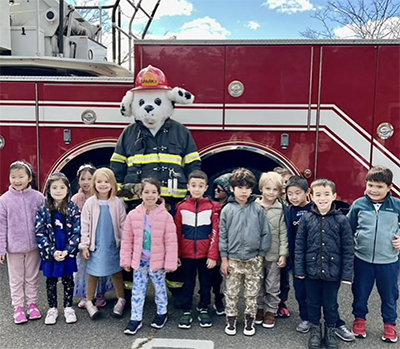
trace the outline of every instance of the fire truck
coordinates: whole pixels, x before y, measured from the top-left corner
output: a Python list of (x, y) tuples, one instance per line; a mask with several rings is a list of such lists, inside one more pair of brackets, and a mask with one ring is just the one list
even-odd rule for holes
[[(202, 166), (212, 179), (239, 166), (247, 167), (259, 174), (279, 166), (312, 180), (323, 177), (332, 179), (337, 183), (338, 198), (349, 203), (364, 193), (366, 171), (372, 166), (379, 164), (389, 167), (394, 173), (393, 193), (400, 197), (400, 42), (396, 40), (254, 40), (144, 40), (128, 33), (132, 60), (131, 70), (120, 67), (120, 44), (113, 44), (112, 62), (105, 61), (106, 54), (103, 45), (96, 40), (97, 30), (64, 4), (62, 11), (54, 4), (62, 1), (39, 0), (30, 10), (38, 15), (16, 15), (11, 5), (9, 15), (11, 19), (9, 48), (2, 46), (0, 88), (0, 191), (4, 193), (8, 184), (7, 168), (12, 161), (22, 159), (29, 161), (37, 171), (42, 187), (51, 173), (62, 170), (72, 181), (80, 164), (90, 161), (99, 166), (108, 164), (118, 137), (125, 126), (134, 121), (120, 116), (119, 104), (126, 91), (133, 87), (133, 79), (139, 70), (150, 64), (163, 70), (171, 86), (180, 86), (195, 94), (195, 104), (176, 108), (173, 117), (191, 130), (202, 158)], [(113, 27), (113, 38), (125, 33), (122, 27)]]

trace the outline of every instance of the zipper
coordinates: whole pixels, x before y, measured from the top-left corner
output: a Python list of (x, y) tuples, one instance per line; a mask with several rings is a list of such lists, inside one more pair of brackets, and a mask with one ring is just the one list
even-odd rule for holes
[(375, 229), (374, 239), (373, 250), (372, 259), (372, 263), (374, 263), (376, 247), (377, 235), (378, 219), (378, 212), (376, 212)]
[(197, 259), (197, 234), (198, 216), (198, 201), (196, 198), (195, 208), (196, 206), (195, 223), (195, 227), (194, 244), (194, 258)]
[(322, 272), (323, 268), (323, 264), (322, 260), (323, 254), (322, 250), (323, 238), (323, 223), (324, 217), (321, 217), (320, 224), (320, 245), (319, 243), (320, 249), (320, 256), (319, 260), (320, 268), (322, 278), (323, 280), (323, 276), (324, 276)]

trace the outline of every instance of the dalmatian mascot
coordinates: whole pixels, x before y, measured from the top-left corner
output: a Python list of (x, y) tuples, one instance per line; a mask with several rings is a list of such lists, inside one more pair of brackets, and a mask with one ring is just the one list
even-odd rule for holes
[(133, 115), (135, 122), (127, 127), (120, 136), (111, 159), (111, 167), (115, 174), (120, 189), (119, 196), (124, 196), (130, 210), (136, 205), (131, 202), (139, 202), (134, 190), (134, 185), (140, 182), (144, 177), (155, 177), (160, 181), (162, 191), (161, 195), (173, 210), (176, 203), (184, 198), (187, 193), (187, 177), (194, 170), (201, 169), (201, 162), (196, 145), (189, 130), (180, 123), (171, 118), (176, 103), (183, 104), (191, 104), (194, 100), (193, 94), (179, 87), (171, 88), (168, 84), (166, 77), (160, 69), (149, 65), (138, 73), (134, 88), (127, 92), (121, 103), (121, 113), (128, 117)]

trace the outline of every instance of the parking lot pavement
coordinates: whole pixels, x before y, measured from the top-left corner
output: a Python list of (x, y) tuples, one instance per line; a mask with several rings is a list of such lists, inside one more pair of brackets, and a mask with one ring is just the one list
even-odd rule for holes
[[(224, 334), (224, 317), (219, 317), (212, 311), (213, 326), (209, 328), (200, 328), (197, 319), (193, 321), (192, 328), (187, 330), (179, 329), (178, 324), (180, 312), (171, 305), (169, 311), (169, 320), (162, 330), (151, 329), (150, 324), (155, 314), (155, 307), (151, 288), (147, 295), (142, 329), (134, 336), (123, 335), (123, 331), (129, 319), (129, 311), (126, 311), (122, 319), (116, 319), (110, 316), (113, 306), (113, 294), (107, 295), (108, 303), (106, 307), (101, 309), (102, 315), (98, 320), (92, 321), (85, 310), (78, 309), (74, 303), (78, 319), (77, 324), (66, 324), (62, 315), (62, 307), (57, 323), (52, 326), (45, 326), (42, 320), (32, 321), (22, 325), (14, 325), (12, 317), (12, 310), (8, 282), (7, 269), (4, 264), (0, 269), (0, 349), (127, 349), (131, 349), (137, 339), (141, 338), (146, 340), (141, 348), (148, 349), (182, 348), (181, 344), (186, 343), (184, 349), (211, 349), (211, 344), (216, 349), (259, 349), (263, 348), (276, 349), (290, 349), (307, 348), (308, 335), (304, 335), (296, 332), (295, 328), (298, 322), (298, 313), (292, 290), (290, 293), (289, 306), (292, 316), (287, 319), (278, 318), (275, 327), (271, 329), (267, 329), (257, 326), (255, 336), (247, 337), (242, 334), (243, 324), (242, 318), (238, 324), (238, 335), (231, 337)], [(341, 348), (376, 349), (399, 348), (399, 343), (391, 344), (381, 341), (383, 326), (380, 314), (380, 304), (376, 290), (374, 290), (369, 303), (370, 313), (367, 320), (367, 339), (358, 339), (351, 343), (340, 342)], [(352, 300), (351, 289), (349, 285), (342, 285), (340, 293), (340, 308), (341, 316), (350, 328), (353, 318), (351, 312), (351, 304)], [(38, 305), (44, 315), (47, 309), (45, 289), (45, 278), (41, 275), (40, 284), (40, 295)], [(59, 303), (62, 303), (61, 283), (59, 285)], [(203, 346), (195, 346), (194, 342), (201, 345), (200, 341), (205, 341)], [(186, 342), (178, 341), (184, 339), (191, 340)]]

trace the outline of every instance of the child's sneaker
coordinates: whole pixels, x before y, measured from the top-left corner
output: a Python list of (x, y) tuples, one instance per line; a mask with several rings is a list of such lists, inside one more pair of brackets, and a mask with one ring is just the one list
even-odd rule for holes
[(100, 308), (105, 307), (107, 303), (105, 298), (104, 294), (99, 294), (96, 296), (96, 300), (95, 303), (96, 307)]
[(182, 317), (181, 315), (180, 321), (178, 325), (179, 328), (187, 329), (191, 328), (191, 324), (193, 320), (191, 311), (184, 311)]
[(365, 338), (366, 338), (366, 334), (365, 325), (366, 321), (365, 319), (357, 318), (356, 318), (353, 323), (353, 326), (352, 331), (356, 337)]
[(275, 325), (276, 318), (276, 314), (271, 312), (266, 312), (262, 326), (265, 328), (273, 328)]
[(221, 299), (220, 301), (216, 301), (214, 305), (213, 306), (214, 310), (215, 308), (216, 314), (216, 315), (220, 316), (225, 315), (225, 308), (223, 303)]
[(200, 311), (198, 315), (198, 319), (200, 323), (200, 327), (206, 328), (212, 326), (212, 321), (208, 313), (208, 311), (205, 307), (204, 309), (200, 309)]
[(245, 324), (243, 332), (244, 335), (249, 336), (253, 336), (255, 333), (254, 321), (254, 317), (252, 317), (248, 314), (246, 314), (245, 317)]
[(92, 320), (94, 320), (99, 317), (100, 313), (98, 308), (92, 303), (94, 302), (88, 301), (87, 300), (86, 306), (86, 310), (87, 310), (89, 315)]
[(306, 320), (302, 320), (296, 328), (296, 332), (297, 331), (301, 333), (305, 334), (309, 332), (311, 328), (311, 324), (310, 322)]
[(47, 312), (47, 314), (45, 320), (45, 324), (48, 325), (54, 325), (56, 323), (58, 316), (58, 312), (57, 308), (50, 308)]
[(113, 309), (113, 316), (116, 317), (122, 317), (124, 309), (126, 302), (125, 298), (118, 298), (118, 300)]
[(258, 325), (262, 324), (264, 320), (264, 310), (262, 309), (257, 309), (257, 311), (255, 319), (255, 324)]
[(225, 329), (225, 333), (228, 335), (236, 335), (236, 328), (237, 316), (227, 316), (227, 319)]
[(83, 298), (79, 301), (78, 306), (78, 308), (85, 309), (86, 307), (87, 302), (87, 298)]
[(14, 323), (16, 324), (20, 324), (25, 323), (29, 320), (27, 318), (24, 310), (23, 307), (17, 307), (14, 312)]
[(64, 315), (66, 323), (68, 324), (77, 322), (77, 318), (74, 309), (71, 307), (65, 307), (64, 311)]
[(130, 335), (135, 335), (137, 332), (142, 326), (142, 322), (137, 320), (130, 320), (127, 326), (124, 331), (125, 334)]
[(163, 314), (160, 315), (158, 313), (155, 318), (151, 324), (151, 327), (159, 329), (163, 328), (168, 319), (167, 313)]
[(391, 343), (396, 343), (398, 340), (397, 333), (397, 329), (395, 325), (385, 323), (384, 326), (384, 332), (382, 338), (383, 341)]
[(355, 335), (350, 331), (347, 329), (345, 325), (342, 325), (335, 328), (334, 331), (337, 337), (338, 337), (342, 340), (348, 342), (355, 341), (356, 339)]
[(291, 315), (287, 307), (286, 303), (282, 302), (280, 302), (278, 309), (277, 316), (284, 318), (288, 318)]
[(35, 303), (31, 303), (33, 304), (30, 304), (27, 311), (29, 318), (29, 320), (33, 320), (40, 319), (42, 317), (40, 312)]

